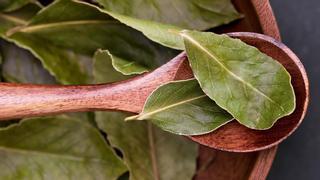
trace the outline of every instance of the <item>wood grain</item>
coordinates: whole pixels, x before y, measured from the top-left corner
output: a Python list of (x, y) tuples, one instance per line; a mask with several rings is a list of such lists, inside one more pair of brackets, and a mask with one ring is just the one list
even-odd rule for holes
[(242, 153), (228, 152), (216, 150), (213, 150), (210, 148), (202, 146), (199, 152), (200, 155), (198, 159), (198, 170), (196, 175), (194, 179), (199, 180), (240, 180), (245, 179), (256, 180), (260, 180), (265, 179), (268, 173), (273, 160), (277, 150), (277, 148), (272, 148), (267, 150), (247, 153)]

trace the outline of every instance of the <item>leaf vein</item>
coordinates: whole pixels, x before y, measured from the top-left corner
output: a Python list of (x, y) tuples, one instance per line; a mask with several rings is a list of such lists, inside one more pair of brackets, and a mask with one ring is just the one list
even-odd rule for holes
[(117, 21), (107, 20), (78, 20), (76, 21), (71, 21), (59, 22), (42, 24), (36, 25), (32, 25), (21, 28), (18, 30), (16, 31), (22, 32), (29, 33), (42, 30), (45, 29), (49, 29), (54, 27), (65, 26), (81, 25), (86, 24), (121, 24)]
[(265, 98), (274, 104), (275, 104), (280, 107), (283, 112), (285, 112), (284, 108), (276, 102), (273, 100), (268, 96), (256, 88), (251, 84), (247, 82), (240, 77), (235, 74), (226, 67), (223, 63), (218, 60), (218, 58), (207, 49), (204, 47), (194, 39), (186, 34), (182, 32), (181, 35), (187, 39), (197, 47), (201, 50), (203, 51), (212, 58), (227, 72), (233, 77), (250, 88), (254, 91), (261, 95), (261, 96)]
[(102, 159), (93, 158), (89, 157), (79, 157), (71, 155), (63, 154), (64, 155), (58, 154), (57, 154), (49, 152), (42, 152), (38, 151), (30, 150), (21, 149), (8, 147), (0, 146), (0, 151), (4, 151), (4, 152), (24, 154), (31, 155), (29, 154), (36, 155), (40, 155), (45, 156), (43, 155), (51, 156), (57, 158), (62, 158), (74, 161), (87, 161), (88, 158), (95, 162), (103, 163), (104, 164), (108, 164), (108, 162)]
[[(140, 117), (138, 114), (137, 119), (139, 120), (143, 120), (154, 114), (158, 113), (171, 108), (178, 106), (182, 104), (186, 103), (199, 99), (206, 97), (206, 95), (203, 95), (199, 96), (185, 100), (181, 101), (178, 102), (167, 106), (162, 108), (160, 108), (156, 110), (143, 114)], [(135, 115), (134, 117), (136, 117)]]

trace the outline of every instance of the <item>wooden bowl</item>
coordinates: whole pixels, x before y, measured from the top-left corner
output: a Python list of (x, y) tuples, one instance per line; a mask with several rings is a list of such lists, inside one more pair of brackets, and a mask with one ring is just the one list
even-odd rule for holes
[[(292, 82), (295, 89), (297, 100), (297, 108), (293, 114), (280, 120), (272, 129), (265, 131), (254, 131), (239, 125), (235, 122), (229, 124), (214, 133), (233, 133), (227, 130), (239, 126), (237, 131), (245, 136), (249, 136), (253, 135), (258, 138), (253, 139), (251, 137), (252, 148), (245, 151), (257, 151), (244, 153), (228, 152), (221, 151), (202, 146), (199, 148), (198, 171), (194, 179), (204, 180), (209, 179), (265, 179), (271, 167), (277, 148), (275, 145), (282, 141), (291, 134), (301, 122), (304, 116), (308, 103), (309, 96), (308, 81), (305, 70), (298, 59), (289, 49), (285, 48), (288, 54), (293, 61), (281, 61), (291, 75), (293, 80)], [(213, 29), (216, 32), (224, 33), (229, 32), (237, 32), (241, 31), (262, 33), (270, 36), (280, 41), (280, 34), (268, 0), (234, 0), (233, 3), (238, 10), (245, 15), (245, 18), (237, 21), (225, 26)], [(233, 146), (248, 148), (248, 142), (237, 142), (235, 138), (230, 141), (230, 149), (226, 148), (221, 148), (221, 150), (230, 150)], [(210, 138), (206, 139), (207, 134), (201, 137), (206, 143), (210, 142)], [(276, 59), (289, 59), (284, 57), (273, 57)], [(261, 49), (265, 52), (272, 51), (272, 49)], [(296, 122), (289, 121), (293, 116)], [(213, 145), (217, 148), (217, 143)], [(258, 144), (260, 148), (255, 148)], [(271, 145), (264, 146), (269, 143)], [(246, 143), (246, 147), (242, 146)], [(220, 142), (216, 140), (214, 142)]]

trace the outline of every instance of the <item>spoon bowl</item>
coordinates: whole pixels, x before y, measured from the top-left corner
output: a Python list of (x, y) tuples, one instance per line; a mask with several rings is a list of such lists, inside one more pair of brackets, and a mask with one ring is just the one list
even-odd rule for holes
[(229, 35), (235, 38), (238, 38), (250, 45), (257, 47), (261, 51), (270, 56), (282, 64), (290, 74), (292, 79), (291, 80), (295, 93), (296, 99), (296, 110), (290, 115), (279, 119), (275, 125), (270, 129), (261, 131), (249, 129), (235, 121), (229, 123), (215, 131), (208, 134), (189, 137), (193, 140), (199, 143), (216, 149), (233, 152), (249, 152), (261, 150), (269, 148), (278, 144), (281, 142), (294, 132), (300, 124), (305, 116), (309, 100), (309, 82), (304, 67), (298, 58), (288, 47), (272, 38), (261, 34), (253, 33), (244, 33), (241, 32), (237, 33), (229, 33)]
[[(91, 85), (75, 85), (71, 86), (51, 85), (15, 84), (9, 83), (0, 83), (0, 119), (8, 119), (37, 116), (69, 112), (73, 112), (97, 110), (115, 110), (136, 113), (140, 113), (147, 98), (156, 88), (165, 83), (175, 80), (187, 79), (193, 77), (192, 71), (187, 60), (186, 54), (183, 52), (172, 60), (152, 72), (143, 74), (128, 80), (109, 84)], [(228, 34), (231, 36), (240, 39), (248, 44), (256, 47), (263, 52), (277, 60), (288, 70), (291, 75), (296, 97), (296, 109), (291, 115), (281, 119), (269, 130), (258, 131), (249, 129), (239, 124), (235, 121), (228, 124), (211, 133), (197, 136), (189, 136), (192, 140), (209, 147), (221, 150), (233, 152), (248, 152), (262, 150), (278, 144), (292, 133), (300, 124), (306, 112), (309, 98), (309, 89), (308, 80), (303, 66), (299, 60), (293, 52), (283, 44), (268, 36), (255, 33), (241, 32)]]

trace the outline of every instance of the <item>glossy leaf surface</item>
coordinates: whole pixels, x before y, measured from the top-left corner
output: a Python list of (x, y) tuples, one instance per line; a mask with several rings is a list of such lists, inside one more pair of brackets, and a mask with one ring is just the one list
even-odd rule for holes
[(195, 76), (204, 92), (220, 106), (229, 112), (236, 119), (242, 124), (250, 128), (257, 129), (268, 129), (281, 117), (291, 114), (295, 108), (295, 95), (291, 83), (291, 79), (289, 74), (282, 65), (270, 57), (262, 53), (254, 47), (250, 46), (239, 40), (231, 38), (225, 35), (218, 35), (211, 33), (191, 31), (182, 32), (189, 61)]
[(149, 38), (154, 41), (168, 47), (181, 50), (184, 50), (183, 39), (178, 33), (183, 29), (205, 30), (222, 24), (226, 24), (242, 16), (236, 12), (230, 0), (173, 0), (160, 0), (142, 1), (140, 0), (136, 1), (98, 0), (98, 2), (104, 6), (106, 10), (105, 12), (116, 19), (129, 26), (140, 31)]
[(152, 93), (148, 98), (142, 112), (138, 115), (127, 118), (127, 120), (131, 120), (135, 119), (140, 120), (149, 120), (156, 125), (164, 130), (181, 135), (198, 135), (207, 133), (212, 131), (232, 120), (232, 116), (222, 109), (213, 101), (203, 93), (195, 78), (190, 80), (176, 81), (161, 86)]
[(0, 130), (0, 155), (1, 159), (0, 164), (1, 169), (0, 174), (0, 179), (92, 179), (115, 179), (120, 175), (126, 171), (126, 167), (110, 148), (109, 149), (99, 132), (90, 125), (81, 122), (77, 120), (64, 118), (38, 118), (26, 120), (17, 125), (13, 125), (5, 129)]
[(146, 1), (140, 0), (97, 0), (105, 9), (110, 11), (135, 18), (149, 20), (167, 24), (176, 25), (176, 26), (188, 29), (203, 30), (218, 26), (224, 24), (228, 23), (240, 17), (240, 16), (234, 8), (230, 0), (150, 0)]
[(126, 79), (128, 77), (121, 75), (118, 71), (117, 72), (113, 66), (112, 62), (112, 58), (107, 50), (97, 50), (94, 55), (93, 60), (93, 69), (94, 83), (103, 83), (107, 82), (109, 83)]
[(122, 15), (114, 12), (108, 11), (104, 11), (107, 13), (111, 16), (123, 23), (131, 27), (140, 31), (147, 37), (155, 42), (156, 42), (164, 46), (180, 50), (183, 50), (184, 48), (183, 38), (181, 37), (179, 33), (182, 29), (182, 28), (173, 25), (165, 24), (153, 21), (135, 18), (128, 16)]
[[(94, 75), (97, 76), (101, 76), (99, 75), (105, 76), (107, 73), (109, 78), (110, 76), (110, 81), (115, 81), (114, 77), (118, 77), (120, 72), (125, 75), (141, 74), (150, 70), (149, 68), (139, 64), (138, 63), (133, 61), (131, 62), (115, 56), (111, 54), (108, 50), (97, 50), (95, 54), (94, 61), (95, 59), (96, 65), (94, 66), (100, 66), (105, 67), (105, 69), (101, 68), (95, 68), (94, 70)], [(96, 71), (103, 71), (101, 72), (95, 72)], [(123, 77), (125, 76), (121, 76), (119, 77)]]

